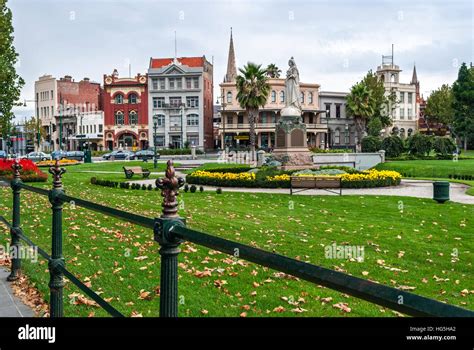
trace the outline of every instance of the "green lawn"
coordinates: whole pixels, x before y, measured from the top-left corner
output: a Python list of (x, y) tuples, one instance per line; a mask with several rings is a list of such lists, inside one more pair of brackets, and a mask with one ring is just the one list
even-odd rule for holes
[[(408, 289), (418, 294), (474, 310), (474, 294), (461, 293), (464, 289), (473, 290), (474, 242), (472, 238), (474, 206), (451, 203), (440, 205), (430, 200), (400, 197), (350, 196), (298, 196), (263, 194), (226, 193), (219, 195), (212, 192), (182, 194), (181, 213), (191, 228), (334, 269), (391, 286)], [(226, 255), (192, 244), (184, 243), (179, 258), (179, 274), (180, 316), (206, 317), (213, 316), (238, 316), (243, 312), (250, 316), (394, 316), (393, 312), (358, 299), (279, 274), (269, 269), (230, 258)], [(128, 316), (137, 313), (147, 316), (157, 316), (159, 307), (159, 263), (158, 246), (151, 231), (65, 203), (63, 224), (64, 236), (64, 254), (67, 267), (119, 310)], [(67, 194), (153, 218), (160, 214), (161, 197), (158, 191), (138, 191), (106, 188), (89, 184), (90, 174), (69, 170), (63, 177)], [(51, 210), (46, 197), (22, 191), (22, 228), (31, 239), (49, 251)], [(325, 259), (323, 247), (332, 243), (363, 246), (366, 254), (363, 262)], [(65, 314), (69, 316), (106, 315), (100, 308), (75, 304), (75, 299), (68, 296), (78, 291), (69, 281), (65, 288)], [(38, 263), (24, 262), (24, 268), (33, 283), (48, 298), (48, 284), (47, 262)], [(0, 188), (0, 213), (10, 218), (11, 214), (11, 189)], [(352, 311), (346, 314), (332, 305), (346, 302)], [(9, 232), (0, 229), (0, 244), (9, 242)], [(50, 183), (37, 186), (49, 187)]]

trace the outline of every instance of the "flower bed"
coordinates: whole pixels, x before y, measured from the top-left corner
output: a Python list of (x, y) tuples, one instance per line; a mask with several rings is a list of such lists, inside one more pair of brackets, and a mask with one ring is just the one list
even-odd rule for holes
[[(21, 179), (24, 182), (47, 182), (48, 175), (40, 170), (36, 164), (30, 160), (26, 159), (22, 159), (19, 161), (22, 167), (20, 171)], [(0, 177), (7, 180), (11, 180), (13, 177), (13, 169), (10, 167), (14, 164), (14, 160), (8, 160), (0, 159)]]
[[(59, 161), (59, 165), (62, 166), (76, 165), (80, 163), (80, 162), (76, 160), (66, 159), (62, 159), (60, 160)], [(56, 161), (57, 160), (44, 160), (46, 161), (41, 161), (36, 163), (37, 166), (40, 167), (47, 167), (54, 166)]]
[[(224, 187), (241, 187), (288, 188), (290, 184), (290, 178), (291, 174), (286, 173), (270, 175), (261, 178), (254, 173), (232, 173), (199, 171), (195, 171), (186, 177), (187, 183), (192, 184), (206, 185)], [(331, 174), (297, 173), (293, 176), (337, 176), (342, 178), (342, 188), (360, 188), (383, 187), (399, 185), (401, 180), (401, 175), (397, 172), (391, 171), (368, 170), (356, 173)]]

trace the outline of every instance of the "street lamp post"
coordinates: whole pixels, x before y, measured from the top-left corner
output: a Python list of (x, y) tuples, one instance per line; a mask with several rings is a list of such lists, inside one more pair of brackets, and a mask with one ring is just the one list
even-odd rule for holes
[[(154, 151), (154, 169), (158, 168), (157, 167), (157, 147), (156, 143), (157, 137), (157, 121), (155, 118), (154, 122), (153, 131)], [(145, 158), (145, 155), (144, 156)]]
[(222, 95), (217, 97), (216, 104), (221, 104), (221, 120), (223, 131), (223, 137), (221, 146), (222, 150), (225, 150), (226, 143), (225, 126), (225, 117), (224, 113), (226, 104), (224, 98), (224, 94), (222, 90)]
[(329, 124), (330, 110), (326, 110), (326, 117), (327, 133), (327, 138), (326, 147), (329, 151), (330, 147), (330, 141), (329, 128)]

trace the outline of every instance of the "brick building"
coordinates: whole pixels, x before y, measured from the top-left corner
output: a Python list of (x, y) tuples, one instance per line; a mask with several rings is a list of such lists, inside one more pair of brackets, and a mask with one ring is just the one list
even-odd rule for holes
[[(214, 147), (213, 134), (213, 65), (203, 56), (201, 57), (155, 58), (151, 58), (148, 72), (149, 86), (149, 122), (150, 144), (162, 148), (178, 148), (188, 145), (193, 145), (201, 149)], [(153, 141), (154, 127), (156, 123), (156, 137)]]
[(77, 127), (77, 122), (81, 115), (85, 113), (93, 113), (101, 110), (101, 87), (99, 83), (93, 82), (84, 77), (81, 81), (77, 82), (69, 75), (57, 79), (50, 75), (44, 75), (38, 79), (35, 83), (36, 117), (40, 119), (41, 127), (44, 128), (47, 137), (41, 141), (40, 149), (49, 151), (61, 149), (66, 150), (71, 150), (78, 149), (80, 146), (75, 138)]
[(130, 149), (132, 150), (148, 148), (148, 99), (147, 76), (139, 74), (134, 77), (119, 77), (117, 69), (110, 75), (104, 75), (104, 84), (102, 96), (102, 102), (104, 113), (104, 135), (105, 147), (110, 150), (115, 149)]

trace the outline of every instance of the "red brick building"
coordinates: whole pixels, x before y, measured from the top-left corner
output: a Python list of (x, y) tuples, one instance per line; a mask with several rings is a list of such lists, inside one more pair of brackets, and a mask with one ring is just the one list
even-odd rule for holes
[(139, 74), (134, 77), (128, 77), (120, 78), (116, 69), (111, 75), (104, 75), (104, 84), (102, 96), (102, 104), (104, 112), (104, 140), (106, 149), (126, 149), (135, 150), (148, 148), (148, 99), (147, 76)]

